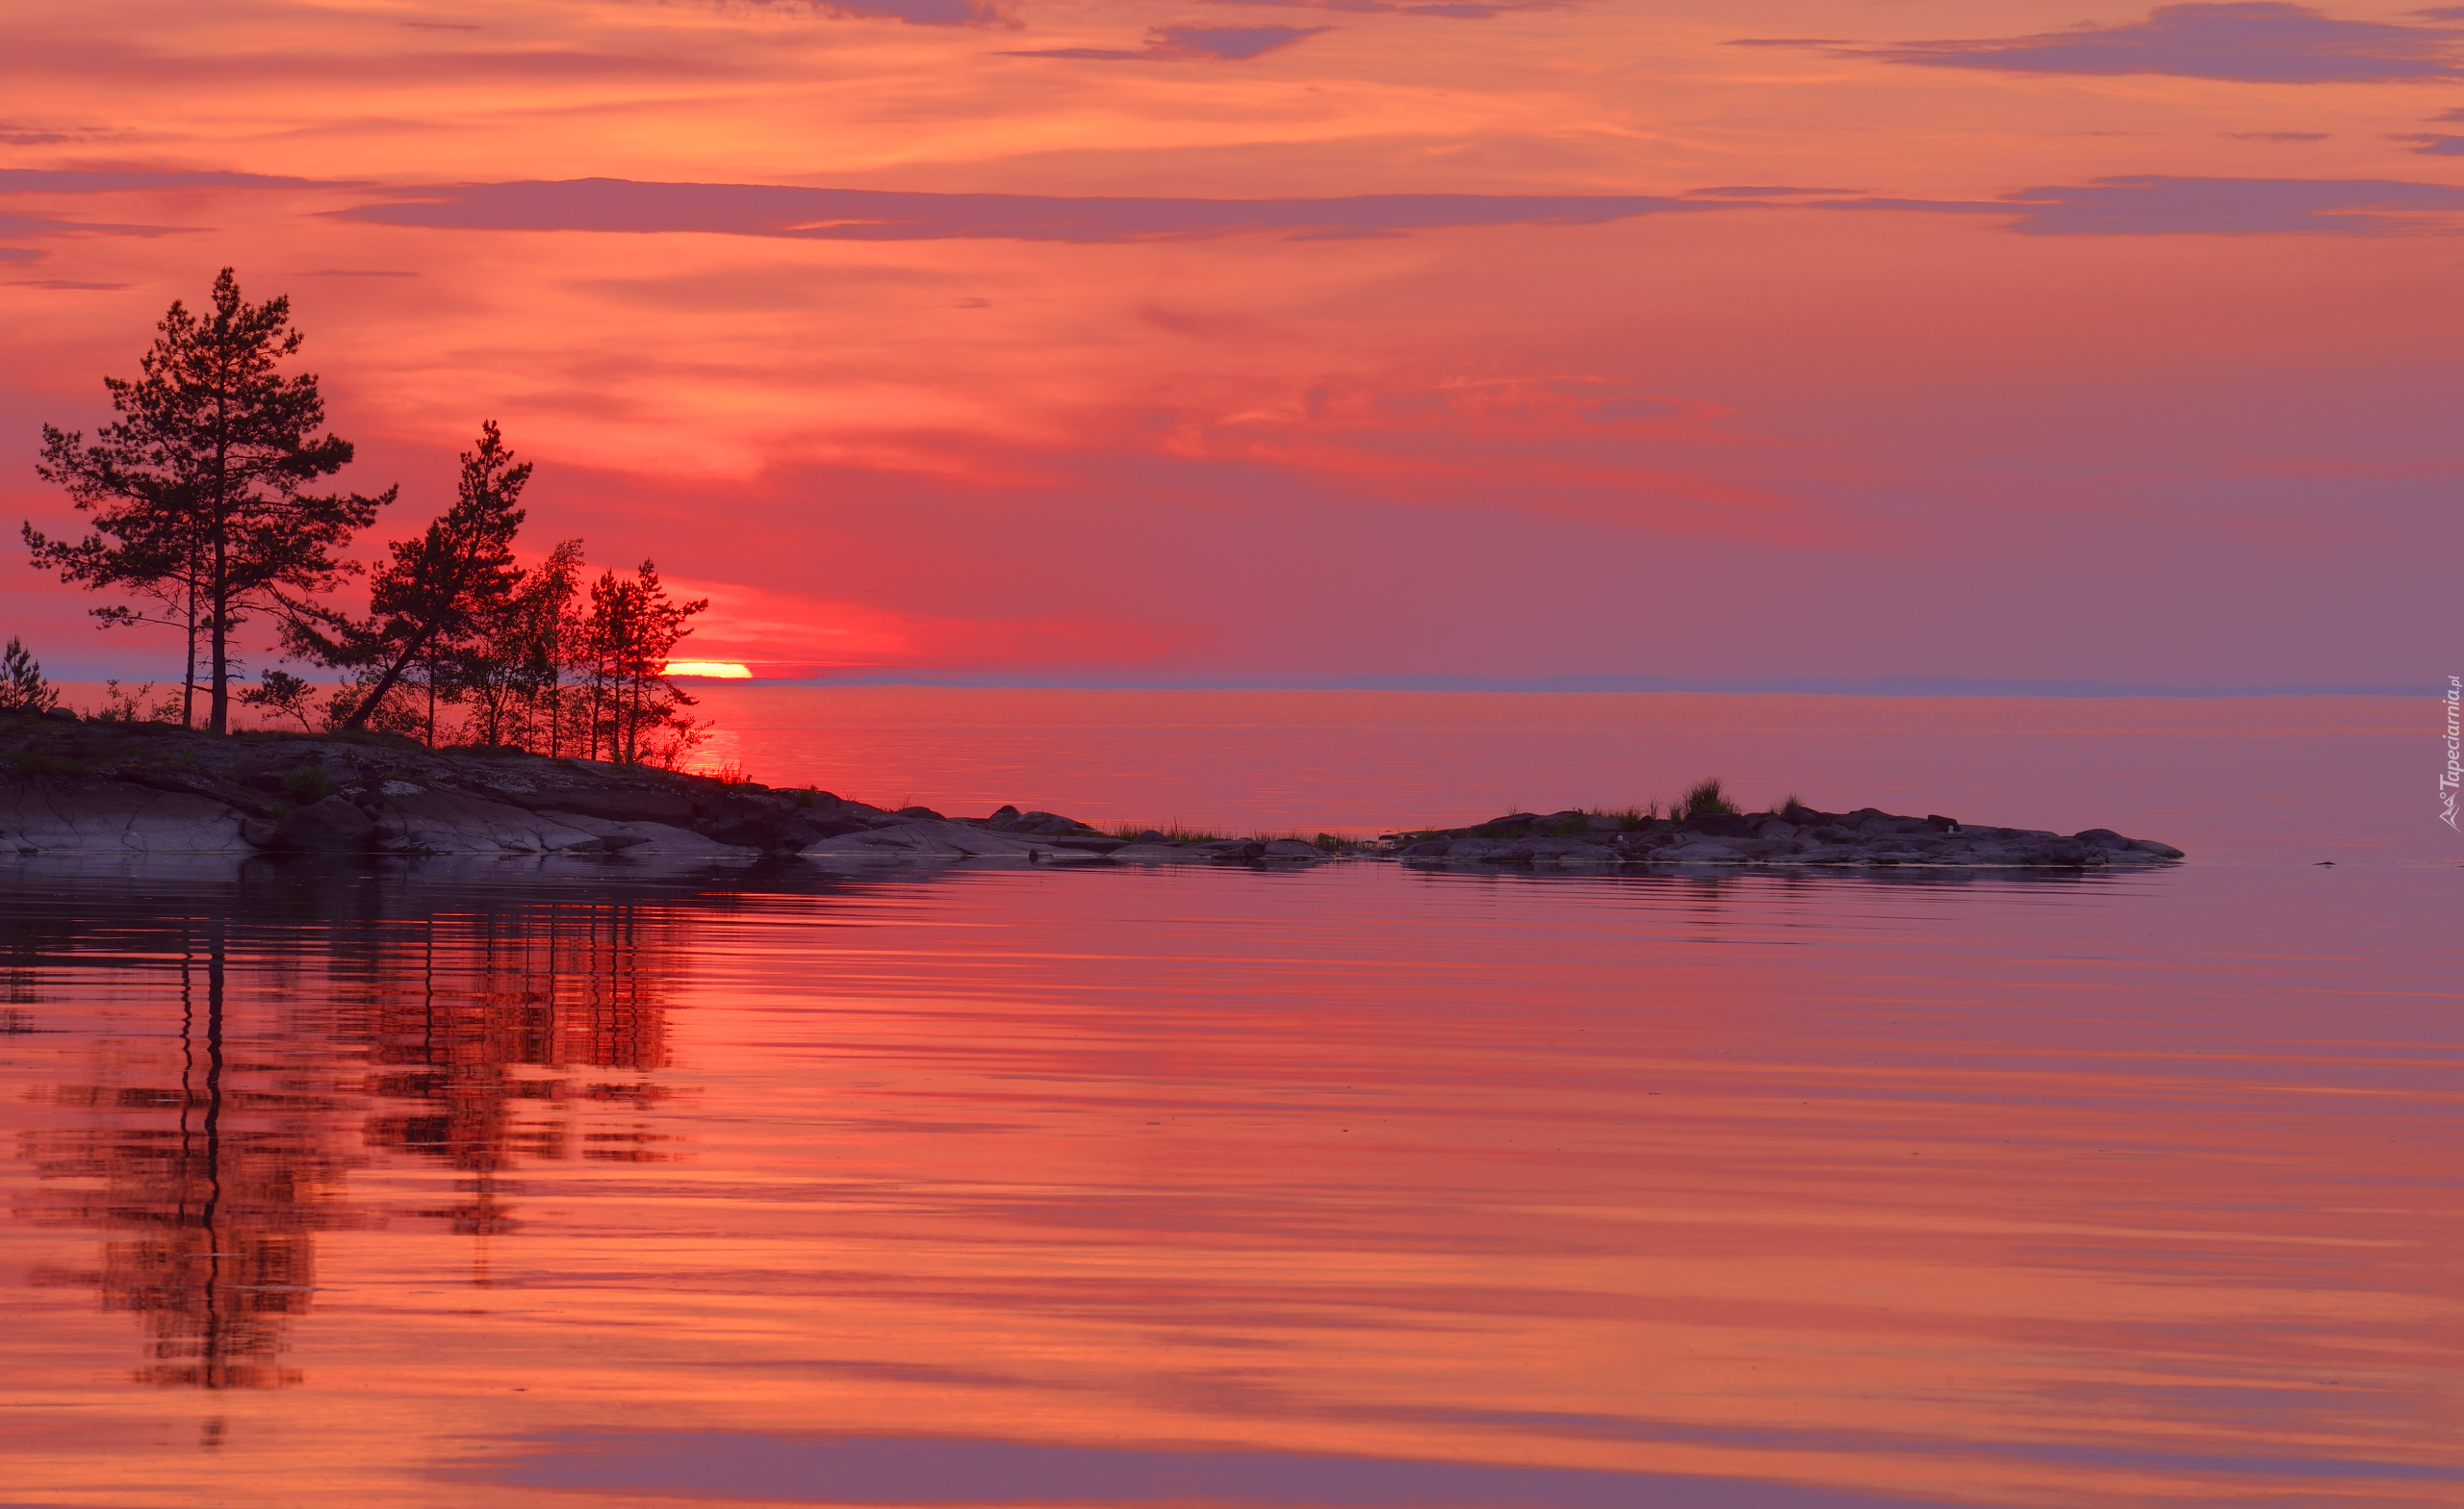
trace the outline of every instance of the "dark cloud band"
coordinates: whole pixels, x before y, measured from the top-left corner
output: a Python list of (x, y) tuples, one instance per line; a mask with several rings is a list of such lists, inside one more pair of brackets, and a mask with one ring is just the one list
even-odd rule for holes
[(2012, 228), (2034, 235), (2321, 234), (2358, 236), (2410, 235), (2450, 229), (2449, 217), (2464, 212), (2464, 188), (2375, 180), (2239, 179), (2143, 176), (2102, 178), (2088, 186), (2033, 188), (2004, 197), (2024, 212)]
[[(2426, 82), (2464, 78), (2464, 37), (2443, 27), (2336, 19), (2305, 6), (2260, 0), (2256, 3), (2179, 4), (2158, 7), (2142, 22), (2008, 38), (1861, 44), (1827, 39), (1748, 38), (1731, 45), (1811, 47), (1837, 55), (1927, 66), (2075, 75), (2156, 74), (2263, 83)], [(2464, 11), (2421, 13), (2449, 20)]]
[(1214, 27), (1172, 25), (1152, 28), (1142, 48), (1128, 50), (1081, 47), (1006, 51), (1004, 56), (1101, 61), (1164, 62), (1246, 61), (1293, 44), (1327, 29), (1280, 26)]
[(1502, 13), (1560, 8), (1571, 0), (1213, 0), (1213, 4), (1270, 5), (1281, 9), (1302, 8), (1349, 13), (1404, 14), (1459, 19), (1487, 19)]

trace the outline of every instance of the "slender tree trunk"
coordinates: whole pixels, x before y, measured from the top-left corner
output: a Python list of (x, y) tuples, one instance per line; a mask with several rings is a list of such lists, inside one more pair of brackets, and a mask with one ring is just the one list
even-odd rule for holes
[(364, 728), (385, 697), (395, 686), (415, 658), (426, 648), (429, 636), (422, 635), (390, 665), (371, 690), (359, 700), (342, 726), (345, 729), (356, 729)]
[[(346, 729), (363, 729), (383, 697), (414, 661), (424, 655), (436, 638), (442, 619), (440, 615), (430, 619), (425, 628), (405, 647), (398, 658), (380, 678), (370, 694), (360, 700), (343, 725)], [(465, 559), (442, 597), (449, 610), (458, 601), (468, 577), (469, 561)], [(429, 744), (433, 748), (433, 668), (431, 664), (429, 677), (430, 727)]]
[(218, 736), (228, 733), (228, 588), (226, 571), (226, 544), (218, 530), (213, 549), (213, 590), (209, 627), (211, 639), (211, 686), (209, 731)]
[(192, 573), (188, 584), (186, 621), (186, 668), (184, 676), (182, 708), (184, 729), (194, 729), (193, 703), (196, 684), (197, 634), (196, 588)]

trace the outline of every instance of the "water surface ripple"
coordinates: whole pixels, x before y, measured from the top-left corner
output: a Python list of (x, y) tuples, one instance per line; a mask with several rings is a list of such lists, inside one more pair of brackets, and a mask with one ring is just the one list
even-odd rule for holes
[(12, 1368), (0, 1423), (0, 1499), (44, 1505), (1006, 1504), (1835, 1509), (1918, 1504), (2449, 1505), (2464, 1496), (2457, 1244), (2463, 1035), (2451, 961), (2457, 869), (2222, 866), (2114, 876), (1461, 875), (1359, 863), (1311, 870), (960, 870), (828, 878), (805, 869), (18, 861), (0, 866), (7, 1184), (0, 1277)]

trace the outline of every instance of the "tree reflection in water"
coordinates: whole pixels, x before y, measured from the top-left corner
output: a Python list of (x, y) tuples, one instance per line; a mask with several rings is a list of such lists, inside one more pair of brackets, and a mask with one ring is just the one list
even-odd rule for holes
[(174, 964), (178, 1025), (176, 1054), (163, 1055), (141, 1041), (107, 1040), (95, 1083), (50, 1087), (47, 1095), (61, 1120), (36, 1136), (28, 1157), (42, 1179), (83, 1183), (27, 1213), (42, 1223), (111, 1231), (99, 1271), (43, 1270), (37, 1284), (96, 1288), (105, 1310), (136, 1313), (146, 1330), (153, 1361), (136, 1373), (141, 1383), (219, 1390), (282, 1387), (301, 1381), (297, 1370), (277, 1366), (287, 1320), (306, 1312), (316, 1286), (314, 1232), (359, 1218), (341, 1202), (347, 1159), (337, 1152), (337, 1102), (316, 1086), (324, 1066), (315, 1047), (281, 1035), (233, 1034), (228, 918), (174, 918), (150, 935), (119, 935), (140, 964)]
[[(357, 959), (363, 993), (342, 1011), (338, 1035), (364, 1042), (371, 1070), (355, 1088), (387, 1105), (366, 1121), (368, 1146), (437, 1160), (461, 1173), (451, 1206), (419, 1213), (449, 1221), (453, 1232), (486, 1238), (518, 1225), (500, 1201), (512, 1190), (500, 1176), (524, 1158), (553, 1162), (574, 1156), (572, 1115), (578, 1106), (642, 1112), (669, 1092), (647, 1077), (668, 1061), (661, 960), (673, 958), (671, 930), (630, 904), (576, 902), (465, 919), (466, 928), (424, 927), (412, 938), (384, 940)], [(638, 1124), (623, 1131), (582, 1132), (584, 1158), (648, 1162), (666, 1156), (646, 1145), (660, 1138)]]
[[(527, 1161), (664, 1159), (645, 1115), (668, 1091), (650, 1077), (668, 1062), (666, 1013), (680, 921), (658, 896), (421, 889), (379, 872), (281, 872), (97, 905), (93, 893), (0, 908), (9, 1000), (39, 1007), (46, 966), (107, 967), (121, 986), (114, 1031), (98, 1035), (89, 1082), (36, 1087), (51, 1115), (23, 1150), (47, 1191), (15, 1214), (47, 1226), (106, 1232), (99, 1268), (50, 1266), (33, 1275), (38, 1285), (97, 1291), (103, 1310), (139, 1316), (152, 1355), (136, 1379), (170, 1389), (275, 1389), (305, 1381), (279, 1361), (318, 1290), (317, 1233), (384, 1224), (383, 1214), (347, 1203), (346, 1173), (387, 1154), (444, 1164), (457, 1173), (451, 1201), (408, 1212), (479, 1240), (474, 1280), (485, 1284), (485, 1238), (514, 1229), (507, 1174)], [(13, 1006), (9, 1029), (31, 1030), (37, 1014)]]

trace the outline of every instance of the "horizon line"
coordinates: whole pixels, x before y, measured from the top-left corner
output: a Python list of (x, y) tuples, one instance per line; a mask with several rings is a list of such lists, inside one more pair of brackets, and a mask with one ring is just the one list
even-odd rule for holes
[[(1108, 678), (1094, 674), (1050, 675), (914, 671), (863, 671), (798, 677), (677, 675), (676, 679), (712, 685), (822, 688), (909, 686), (951, 689), (1157, 691), (1351, 691), (1526, 694), (1629, 693), (1843, 696), (2209, 699), (2300, 696), (2444, 696), (2449, 688), (2432, 682), (2406, 684), (2321, 683), (2255, 685), (2197, 685), (1973, 678), (1891, 677), (1861, 678), (1769, 678), (1752, 680), (1686, 681), (1665, 678), (1606, 675), (1485, 678), (1423, 674), (1351, 677), (1243, 678), (1217, 677)], [(89, 674), (80, 666), (50, 678), (63, 685), (103, 684), (115, 673)], [(145, 683), (176, 691), (177, 678)], [(253, 678), (233, 677), (235, 688)]]
[(2272, 696), (2438, 696), (2447, 688), (2430, 683), (2396, 684), (2164, 685), (2092, 680), (2030, 680), (1972, 678), (1888, 677), (1858, 679), (1774, 678), (1754, 680), (1692, 682), (1664, 678), (1599, 675), (1525, 678), (1486, 678), (1429, 675), (1365, 676), (1315, 678), (1106, 678), (1090, 676), (1041, 676), (903, 671), (751, 678), (734, 683), (755, 686), (920, 686), (966, 689), (1139, 690), (1275, 690), (1573, 693), (1594, 692), (1883, 696), (1946, 696), (2075, 698), (2220, 698)]

